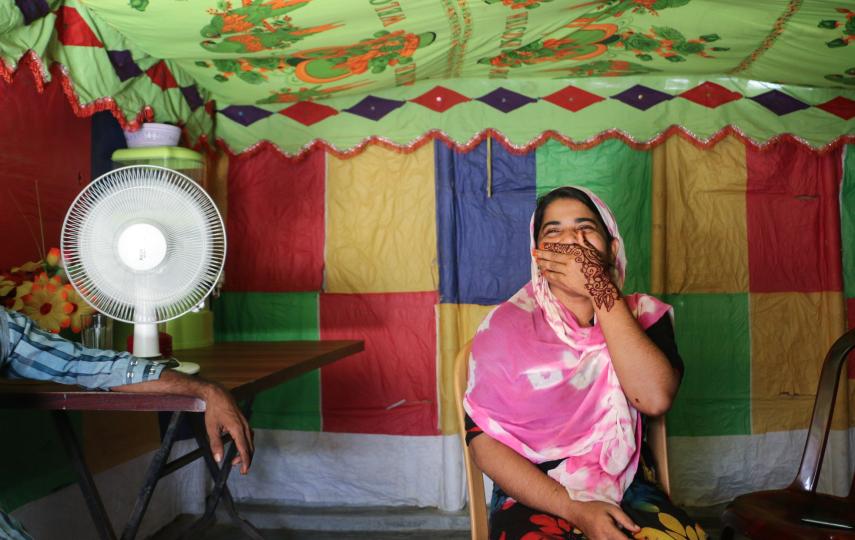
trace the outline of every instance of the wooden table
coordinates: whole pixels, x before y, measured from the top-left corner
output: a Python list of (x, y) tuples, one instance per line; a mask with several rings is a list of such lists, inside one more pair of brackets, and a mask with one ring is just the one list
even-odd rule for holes
[[(115, 540), (116, 536), (97, 490), (66, 411), (104, 410), (173, 412), (160, 446), (153, 457), (130, 519), (125, 527), (121, 539), (131, 540), (135, 537), (157, 482), (161, 478), (200, 458), (204, 459), (214, 482), (212, 493), (207, 497), (205, 514), (182, 537), (194, 536), (214, 522), (214, 513), (221, 499), (230, 517), (248, 537), (258, 540), (262, 538), (253, 526), (238, 516), (226, 483), (236, 451), (234, 443), (228, 446), (221, 465), (215, 462), (208, 443), (203, 421), (204, 401), (192, 397), (175, 395), (90, 391), (62, 385), (29, 381), (3, 381), (0, 385), (0, 408), (52, 410), (59, 433), (75, 467), (79, 482), (101, 540)], [(249, 419), (253, 398), (260, 392), (342, 358), (364, 350), (363, 341), (296, 341), (292, 342), (240, 342), (222, 343), (209, 347), (175, 352), (179, 360), (199, 363), (201, 368), (200, 375), (207, 380), (218, 383), (231, 392)], [(184, 416), (188, 415), (198, 448), (170, 462), (166, 461), (175, 441), (178, 424)]]

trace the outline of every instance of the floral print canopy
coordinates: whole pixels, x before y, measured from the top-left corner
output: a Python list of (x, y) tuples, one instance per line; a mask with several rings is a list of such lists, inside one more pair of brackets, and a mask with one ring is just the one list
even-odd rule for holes
[(855, 5), (845, 0), (799, 0), (724, 4), (710, 0), (367, 0), (339, 2), (328, 0), (18, 0), (0, 5), (0, 74), (8, 79), (25, 59), (40, 79), (60, 75), (78, 112), (109, 109), (131, 130), (145, 119), (181, 124), (192, 142), (220, 142), (236, 153), (267, 142), (292, 155), (321, 143), (337, 153), (351, 152), (372, 139), (405, 149), (439, 136), (462, 148), (489, 133), (519, 151), (553, 136), (576, 148), (594, 144), (604, 136), (618, 136), (635, 145), (652, 144), (675, 128), (703, 144), (734, 132), (758, 145), (786, 132), (814, 148), (824, 148), (853, 132), (855, 104)]

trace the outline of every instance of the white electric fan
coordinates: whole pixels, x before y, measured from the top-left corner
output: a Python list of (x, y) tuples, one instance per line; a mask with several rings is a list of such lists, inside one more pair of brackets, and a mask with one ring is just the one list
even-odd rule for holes
[[(223, 268), (226, 251), (226, 238), (222, 218), (210, 196), (196, 183), (185, 175), (161, 166), (136, 165), (110, 171), (91, 182), (76, 198), (69, 209), (62, 228), (61, 246), (68, 279), (81, 296), (97, 310), (114, 319), (134, 324), (133, 355), (157, 360), (160, 356), (157, 324), (179, 317), (201, 303), (216, 285)], [(191, 373), (198, 370), (198, 365), (187, 362), (175, 369)]]

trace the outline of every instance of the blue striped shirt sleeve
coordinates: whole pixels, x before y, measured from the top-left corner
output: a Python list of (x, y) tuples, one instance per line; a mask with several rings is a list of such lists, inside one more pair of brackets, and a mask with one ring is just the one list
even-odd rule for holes
[(18, 313), (0, 309), (0, 376), (5, 378), (42, 380), (66, 384), (75, 384), (90, 389), (109, 389), (116, 386), (159, 379), (163, 366), (150, 361), (132, 356), (128, 353), (85, 348), (81, 345), (40, 329), (28, 318)]

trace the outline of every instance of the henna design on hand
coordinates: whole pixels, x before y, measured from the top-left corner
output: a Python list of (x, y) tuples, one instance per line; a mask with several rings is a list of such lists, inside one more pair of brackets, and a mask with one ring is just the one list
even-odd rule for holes
[(573, 256), (575, 261), (581, 264), (581, 269), (586, 281), (585, 287), (595, 304), (596, 308), (605, 307), (606, 311), (610, 311), (621, 296), (620, 292), (611, 280), (605, 265), (598, 251), (586, 240), (586, 247), (575, 243), (566, 244), (560, 243), (543, 243), (544, 250)]

